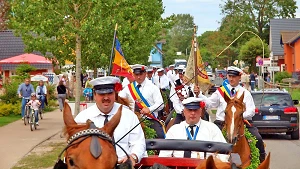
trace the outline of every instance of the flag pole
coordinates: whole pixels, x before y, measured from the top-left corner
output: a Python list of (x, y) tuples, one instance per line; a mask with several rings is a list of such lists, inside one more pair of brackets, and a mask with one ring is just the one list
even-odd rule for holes
[(113, 42), (111, 51), (110, 62), (108, 71), (108, 75), (110, 75), (111, 71), (112, 59), (113, 59), (114, 49), (116, 36), (117, 28), (117, 22), (115, 26), (114, 35)]
[(198, 75), (197, 77), (198, 73), (198, 69), (197, 62), (198, 64), (197, 59), (197, 40), (196, 31), (197, 27), (198, 26), (194, 25), (194, 31), (193, 40), (194, 56), (194, 73), (195, 81), (195, 85), (198, 86)]

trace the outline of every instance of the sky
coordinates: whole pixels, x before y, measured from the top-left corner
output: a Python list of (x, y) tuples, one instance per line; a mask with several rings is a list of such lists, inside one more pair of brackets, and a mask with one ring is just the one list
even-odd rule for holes
[[(163, 4), (165, 8), (165, 12), (162, 17), (166, 17), (169, 16), (174, 13), (175, 14), (189, 14), (193, 16), (194, 17), (194, 21), (198, 28), (197, 34), (200, 35), (206, 31), (213, 31), (217, 30), (220, 25), (219, 23), (224, 16), (222, 15), (221, 14), (220, 4), (223, 3), (222, 0), (163, 0)], [(297, 0), (297, 4), (298, 8), (296, 12), (296, 18), (300, 18), (300, 0)]]

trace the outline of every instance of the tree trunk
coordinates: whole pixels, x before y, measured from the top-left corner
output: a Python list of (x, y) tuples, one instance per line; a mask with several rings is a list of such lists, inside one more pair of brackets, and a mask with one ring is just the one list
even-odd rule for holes
[[(75, 109), (74, 116), (76, 116), (80, 111), (80, 104), (81, 88), (82, 86), (80, 76), (81, 78), (81, 44), (82, 46), (81, 38), (77, 32), (76, 37), (76, 50), (75, 48), (76, 56), (76, 70), (75, 76), (76, 74), (75, 93)], [(80, 25), (80, 21), (75, 19), (75, 26), (79, 31)], [(77, 14), (79, 6), (75, 4), (74, 5), (74, 9)]]

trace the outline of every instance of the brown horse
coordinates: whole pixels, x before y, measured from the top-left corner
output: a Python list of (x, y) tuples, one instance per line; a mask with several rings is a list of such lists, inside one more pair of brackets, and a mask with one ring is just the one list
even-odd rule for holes
[[(208, 159), (202, 161), (201, 164), (195, 169), (233, 169), (238, 168), (233, 164), (228, 163), (230, 162), (223, 162), (220, 160), (216, 158), (214, 160), (213, 156), (209, 156)], [(257, 169), (269, 169), (270, 167), (270, 153), (269, 153), (266, 159), (259, 165)]]
[(98, 169), (113, 169), (116, 165), (117, 161), (117, 157), (115, 149), (111, 138), (115, 129), (119, 123), (121, 117), (122, 105), (118, 110), (118, 111), (108, 123), (104, 127), (100, 128), (96, 128), (91, 121), (87, 121), (87, 123), (83, 125), (79, 125), (75, 122), (71, 113), (70, 106), (66, 102), (64, 106), (63, 117), (67, 136), (68, 140), (68, 145), (65, 149), (65, 155), (66, 167), (70, 169), (72, 168), (93, 169), (97, 168)]
[(224, 98), (227, 103), (227, 106), (225, 110), (225, 123), (224, 128), (226, 129), (227, 139), (228, 142), (234, 144), (232, 153), (237, 153), (240, 155), (241, 161), (242, 163), (240, 167), (244, 168), (248, 167), (251, 163), (251, 152), (250, 147), (247, 140), (245, 136), (245, 130), (244, 126), (243, 113), (246, 109), (245, 105), (243, 101), (244, 97), (244, 91), (242, 94), (238, 93), (237, 94), (234, 98), (230, 98), (225, 94), (224, 93)]

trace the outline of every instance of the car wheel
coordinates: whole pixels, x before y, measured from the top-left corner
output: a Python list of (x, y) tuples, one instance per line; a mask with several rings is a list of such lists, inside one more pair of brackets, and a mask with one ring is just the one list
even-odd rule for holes
[(291, 139), (294, 140), (299, 140), (299, 129), (296, 130), (292, 132), (291, 133)]

